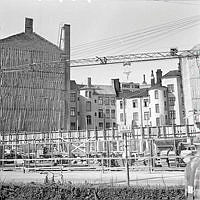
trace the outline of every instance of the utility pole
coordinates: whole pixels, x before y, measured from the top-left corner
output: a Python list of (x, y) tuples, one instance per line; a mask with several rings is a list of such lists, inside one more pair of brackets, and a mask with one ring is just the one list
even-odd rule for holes
[(125, 142), (125, 152), (126, 166), (126, 171), (127, 185), (129, 188), (130, 184), (130, 179), (129, 170), (128, 155), (128, 149), (127, 136), (127, 132), (125, 132), (125, 138), (124, 136)]

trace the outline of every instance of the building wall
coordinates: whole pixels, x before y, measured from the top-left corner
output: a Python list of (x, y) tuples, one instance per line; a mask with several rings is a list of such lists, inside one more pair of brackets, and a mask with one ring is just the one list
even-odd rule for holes
[[(10, 132), (15, 131), (50, 131), (64, 129), (67, 122), (65, 120), (65, 113), (62, 107), (65, 107), (65, 103), (69, 104), (69, 102), (65, 102), (66, 93), (68, 97), (70, 92), (65, 90), (65, 84), (69, 84), (69, 77), (67, 81), (64, 72), (64, 65), (61, 61), (60, 63), (62, 51), (57, 47), (38, 35), (31, 31), (12, 36), (7, 39), (0, 40), (0, 62), (1, 68), (11, 69), (18, 68), (23, 69), (18, 71), (11, 71), (7, 73), (3, 73), (1, 79), (1, 89), (0, 96), (1, 102), (0, 106), (1, 112), (1, 131), (6, 131)], [(29, 67), (31, 63), (34, 70), (25, 70)], [(50, 61), (59, 61), (54, 63)]]
[(182, 79), (183, 87), (183, 91), (185, 107), (185, 113), (189, 124), (194, 124), (194, 116), (193, 114), (195, 109), (198, 113), (200, 110), (200, 71), (198, 65), (198, 60), (195, 58), (191, 58), (187, 57), (189, 58), (182, 58), (180, 63)]
[[(130, 129), (131, 127), (148, 126), (149, 124), (149, 97), (139, 97), (137, 98), (129, 98), (122, 100), (124, 99), (117, 99), (116, 103), (117, 113), (117, 124), (119, 125), (120, 129), (126, 129), (124, 128)], [(125, 122), (126, 119), (126, 124)], [(145, 100), (145, 104), (144, 102)]]
[[(173, 86), (174, 89), (172, 91), (170, 87), (168, 89), (168, 103), (169, 115), (170, 117), (170, 112), (175, 112), (175, 117), (174, 124), (179, 125), (183, 125), (184, 123), (184, 106), (182, 90), (181, 85), (181, 78), (179, 76), (173, 77), (163, 78), (162, 81), (163, 86)], [(169, 120), (169, 123), (172, 124), (172, 120)], [(174, 103), (173, 105), (172, 99), (175, 99)]]
[[(168, 121), (168, 108), (167, 101), (168, 103), (167, 96), (167, 88), (165, 87), (157, 87), (155, 88), (151, 88), (149, 91), (149, 95), (150, 101), (149, 105), (150, 113), (150, 125), (155, 126), (162, 125), (166, 125)], [(160, 110), (156, 110), (156, 105), (158, 105), (159, 109)], [(158, 95), (158, 97), (157, 99), (155, 95), (156, 91)]]
[[(97, 94), (95, 93), (95, 89), (89, 88), (85, 89), (81, 89), (80, 94), (80, 128), (83, 129), (103, 129), (105, 125), (105, 128), (111, 128), (116, 125), (116, 108), (115, 104), (116, 98), (114, 94)], [(91, 102), (91, 110), (90, 112), (88, 108), (87, 110), (87, 102)], [(91, 116), (91, 123), (87, 123), (87, 116)], [(109, 103), (107, 106), (104, 99), (108, 98), (109, 99)], [(114, 116), (112, 118), (111, 110), (114, 110), (115, 112)], [(103, 115), (99, 114), (99, 110), (103, 110)], [(102, 104), (99, 103), (99, 98), (102, 98)], [(106, 110), (109, 110), (109, 115), (111, 116), (106, 115)], [(111, 99), (114, 101), (113, 106), (111, 103)], [(89, 96), (89, 91), (91, 95), (92, 96)], [(87, 93), (88, 95), (86, 95), (86, 91)]]

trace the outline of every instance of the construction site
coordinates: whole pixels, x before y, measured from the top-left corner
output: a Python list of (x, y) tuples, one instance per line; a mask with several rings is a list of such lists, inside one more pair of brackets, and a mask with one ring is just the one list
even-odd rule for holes
[(198, 143), (199, 129), (196, 124), (157, 126), (141, 127), (121, 130), (114, 128), (99, 130), (83, 130), (73, 131), (69, 130), (69, 120), (70, 68), (84, 66), (102, 65), (131, 62), (142, 62), (173, 59), (178, 59), (180, 63), (186, 60), (198, 59), (200, 54), (199, 50), (189, 50), (177, 51), (177, 49), (172, 49), (168, 52), (160, 52), (142, 53), (126, 55), (102, 57), (74, 60), (70, 60), (70, 25), (65, 25), (61, 28), (59, 48), (34, 32), (33, 31), (33, 20), (26, 17), (25, 24), (25, 32), (0, 40), (0, 116), (0, 166), (2, 170), (11, 169), (46, 170), (64, 170), (86, 168), (97, 170), (114, 169), (124, 169), (128, 166), (134, 169), (141, 167), (145, 169), (151, 170), (155, 168), (161, 169), (176, 168), (184, 169), (185, 165), (183, 153), (195, 153), (196, 149), (195, 144)]

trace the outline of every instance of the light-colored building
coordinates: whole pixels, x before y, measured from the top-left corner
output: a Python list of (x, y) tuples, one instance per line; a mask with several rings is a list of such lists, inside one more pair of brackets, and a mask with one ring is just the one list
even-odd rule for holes
[(133, 92), (129, 91), (125, 91), (121, 92), (121, 93), (117, 99), (116, 103), (117, 115), (117, 123), (120, 129), (130, 129), (134, 127), (147, 126), (149, 125), (149, 102), (148, 89), (140, 89), (138, 90)]
[(185, 110), (184, 112), (184, 107), (183, 90), (181, 78), (181, 72), (178, 70), (173, 70), (171, 71), (170, 71), (162, 77), (162, 85), (168, 88), (167, 92), (168, 98), (168, 104), (169, 124), (183, 125), (185, 121), (184, 118)]
[[(185, 57), (180, 59), (180, 67), (182, 80), (183, 90), (185, 108), (185, 112), (186, 118), (189, 124), (195, 124), (195, 123), (199, 125), (200, 119), (199, 115), (200, 111), (200, 64), (199, 57)], [(192, 50), (198, 50), (200, 55), (200, 45), (196, 45)]]
[(116, 127), (116, 97), (115, 86), (113, 85), (92, 85), (91, 82), (91, 78), (88, 78), (88, 84), (80, 88), (80, 129), (106, 129), (114, 127)]

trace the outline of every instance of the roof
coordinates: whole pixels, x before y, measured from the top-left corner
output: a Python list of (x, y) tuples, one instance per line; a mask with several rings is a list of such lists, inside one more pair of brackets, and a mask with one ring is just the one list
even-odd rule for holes
[(180, 77), (181, 73), (179, 70), (173, 70), (171, 71), (170, 71), (163, 76), (161, 77), (164, 78), (173, 78)]
[(89, 88), (88, 85), (79, 85), (80, 90), (85, 90), (90, 89), (94, 90), (94, 93), (92, 94), (97, 95), (107, 95), (105, 94), (110, 95), (116, 95), (115, 88), (114, 90), (113, 86), (109, 85), (91, 85)]
[(32, 33), (27, 33), (23, 32), (1, 39), (0, 40), (0, 45), (6, 45), (18, 47), (23, 48), (28, 48), (26, 47), (33, 49), (41, 50), (49, 48), (50, 51), (56, 51), (61, 52), (63, 51), (59, 49), (58, 46), (57, 46), (34, 32)]
[(124, 98), (129, 99), (134, 98), (147, 97), (148, 95), (148, 88), (142, 88), (144, 89), (139, 89), (135, 91), (125, 90), (123, 90), (123, 91), (119, 93), (119, 95), (118, 99)]
[(167, 88), (167, 87), (156, 84), (155, 85), (150, 87), (149, 90), (156, 89), (160, 89)]

